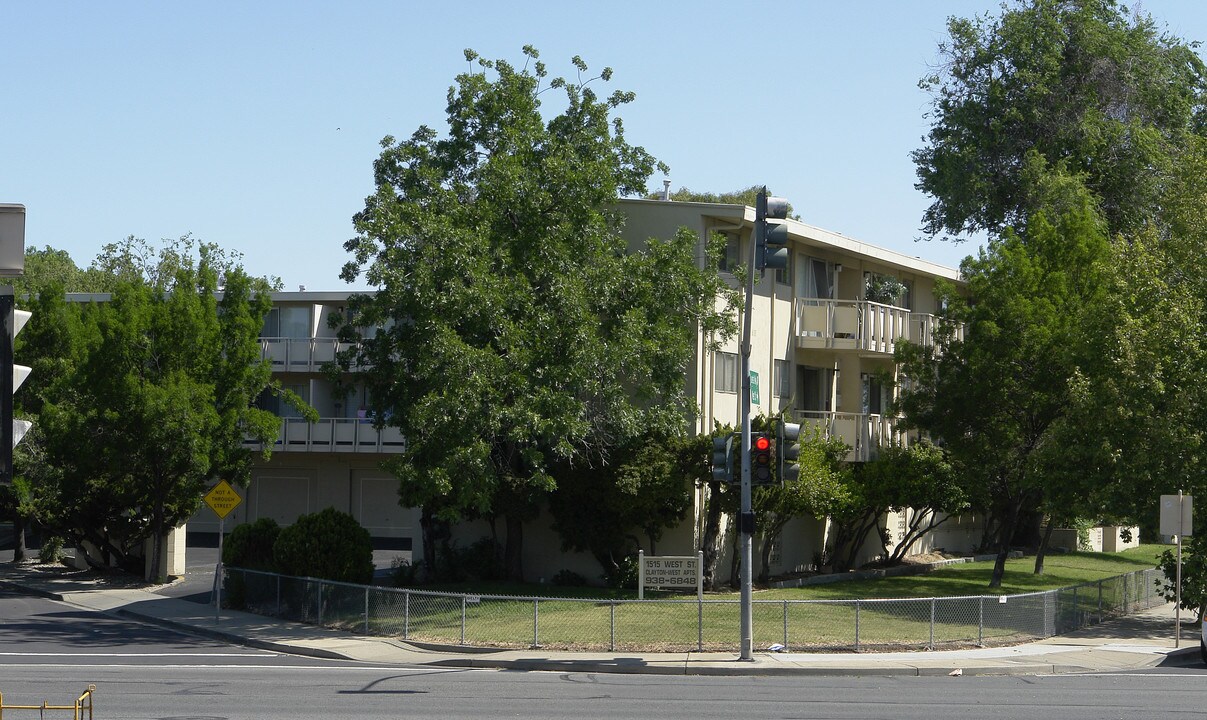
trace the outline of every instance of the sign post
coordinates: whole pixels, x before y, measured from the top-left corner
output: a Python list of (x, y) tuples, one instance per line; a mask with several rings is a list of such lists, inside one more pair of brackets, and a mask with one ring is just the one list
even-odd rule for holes
[(1175, 591), (1175, 650), (1180, 644), (1181, 574), (1182, 566), (1182, 536), (1193, 536), (1193, 496), (1185, 495), (1180, 489), (1177, 495), (1160, 495), (1160, 533), (1164, 535), (1176, 535), (1177, 541)]
[(225, 480), (221, 480), (202, 497), (204, 501), (215, 513), (219, 519), (219, 528), (218, 559), (215, 571), (215, 624), (220, 622), (221, 594), (223, 569), (222, 558), (225, 517), (231, 512), (242, 502), (242, 498)]

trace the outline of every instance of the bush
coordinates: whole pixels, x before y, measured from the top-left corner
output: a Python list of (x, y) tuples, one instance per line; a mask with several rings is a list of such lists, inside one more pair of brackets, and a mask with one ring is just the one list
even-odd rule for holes
[(556, 586), (571, 587), (583, 587), (587, 586), (586, 580), (582, 575), (567, 569), (562, 569), (555, 574), (552, 579), (552, 583)]
[[(1193, 611), (1199, 619), (1203, 619), (1204, 610), (1207, 606), (1207, 536), (1196, 534), (1183, 543), (1181, 579), (1182, 583), (1180, 608)], [(1158, 589), (1168, 601), (1174, 601), (1176, 597), (1177, 558), (1174, 550), (1167, 549), (1162, 552), (1157, 564), (1165, 576), (1164, 582), (1158, 580)]]
[(414, 563), (403, 557), (395, 557), (391, 563), (391, 578), (394, 586), (399, 587), (408, 587), (418, 584), (423, 572), (423, 561), (418, 561)]
[(602, 579), (607, 587), (613, 588), (636, 589), (639, 581), (639, 570), (636, 556), (629, 556), (622, 559), (614, 567), (606, 567)]
[(275, 571), (276, 566), (273, 554), (274, 545), (282, 529), (273, 518), (261, 518), (253, 523), (238, 525), (225, 540), (223, 546), (222, 559), (223, 565), (247, 569)]
[(372, 581), (374, 569), (370, 534), (350, 515), (331, 507), (320, 512), (301, 516), (295, 523), (281, 530), (274, 545), (273, 553), (279, 573), (353, 583), (368, 584)]
[[(261, 518), (253, 523), (238, 525), (223, 542), (222, 559), (223, 566), (276, 572), (276, 565), (273, 555), (274, 544), (280, 532), (280, 526), (271, 518)], [(246, 584), (244, 574), (236, 572), (226, 572), (223, 583), (224, 591), (224, 602), (227, 607), (241, 609), (246, 608)]]
[(61, 561), (63, 557), (64, 540), (60, 537), (54, 536), (44, 537), (41, 543), (39, 551), (39, 560), (43, 563), (57, 563)]

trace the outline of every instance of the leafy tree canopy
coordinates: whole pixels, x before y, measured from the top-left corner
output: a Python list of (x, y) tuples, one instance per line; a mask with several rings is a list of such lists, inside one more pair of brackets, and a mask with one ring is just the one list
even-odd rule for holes
[[(696, 268), (697, 237), (687, 231), (667, 240), (651, 240), (641, 252), (628, 252), (613, 205), (617, 197), (642, 193), (657, 161), (642, 148), (628, 144), (615, 110), (633, 100), (633, 93), (597, 94), (594, 87), (611, 79), (610, 68), (592, 77), (582, 59), (574, 57), (572, 78), (550, 78), (535, 49), (525, 46), (523, 67), (466, 54), (476, 68), (458, 76), (448, 95), (446, 135), (424, 126), (405, 141), (387, 137), (374, 168), (376, 191), (355, 219), (357, 236), (345, 244), (352, 256), (342, 273), (347, 281), (363, 275), (379, 292), (353, 298), (342, 334), (353, 341), (378, 420), (401, 428), (408, 448), (394, 463), (404, 505), (435, 507), (448, 519), (508, 510), (508, 576), (519, 576), (519, 519), (557, 485), (550, 468), (560, 463), (608, 464), (612, 450), (641, 433), (680, 431), (694, 409), (681, 391), (699, 331), (719, 338), (732, 331), (733, 321), (716, 307), (728, 290), (715, 273)], [(559, 96), (559, 111), (546, 119), (541, 102)], [(356, 327), (380, 327), (373, 337), (359, 337)], [(707, 247), (713, 267), (721, 249), (714, 242)]]
[(919, 86), (933, 94), (932, 125), (924, 147), (913, 153), (919, 180), (915, 187), (936, 198), (923, 217), (923, 231), (932, 236), (1002, 230), (1006, 225), (1022, 231), (1028, 216), (1043, 201), (1021, 161), (1029, 153), (1037, 153), (1047, 164), (1065, 163), (1068, 173), (1084, 175), (1086, 187), (1101, 200), (1101, 211), (1112, 233), (1141, 227), (1158, 209), (1171, 161), (1187, 135), (1204, 132), (1204, 65), (1191, 44), (1160, 30), (1150, 15), (1130, 14), (1113, 0), (1023, 0), (996, 17), (950, 18), (947, 27), (949, 38), (940, 45), (938, 71), (922, 79)]
[[(680, 202), (693, 202), (723, 204), (735, 204), (755, 207), (757, 202), (757, 196), (764, 188), (760, 185), (753, 185), (744, 189), (719, 193), (694, 191), (686, 187), (681, 187), (669, 194), (669, 199)], [(799, 221), (799, 216), (794, 211), (790, 202), (788, 206), (788, 216)], [(662, 192), (653, 192), (646, 195), (646, 199), (661, 199)]]

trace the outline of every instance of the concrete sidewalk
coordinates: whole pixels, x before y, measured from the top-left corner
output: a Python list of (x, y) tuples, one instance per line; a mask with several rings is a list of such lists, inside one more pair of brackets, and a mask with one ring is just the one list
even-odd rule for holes
[(636, 653), (562, 652), (539, 650), (426, 649), (395, 639), (363, 636), (225, 609), (217, 615), (213, 607), (172, 596), (171, 586), (143, 589), (110, 577), (10, 564), (0, 565), (0, 585), (58, 600), (86, 609), (108, 613), (257, 648), (322, 658), (354, 660), (367, 663), (557, 671), (713, 675), (1005, 675), (1119, 671), (1149, 667), (1199, 665), (1199, 629), (1183, 615), (1181, 649), (1174, 649), (1174, 608), (1169, 604), (1123, 618), (1110, 620), (1072, 634), (1018, 646), (953, 651), (877, 653), (784, 653), (756, 652), (752, 661), (740, 661), (735, 653)]

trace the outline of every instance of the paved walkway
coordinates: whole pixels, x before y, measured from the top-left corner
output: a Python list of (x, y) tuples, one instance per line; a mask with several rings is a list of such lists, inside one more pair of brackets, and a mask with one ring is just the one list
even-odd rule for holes
[(1174, 649), (1174, 611), (1172, 603), (1123, 618), (1113, 619), (1068, 635), (1012, 647), (949, 651), (880, 653), (756, 653), (751, 661), (742, 661), (733, 653), (587, 653), (522, 650), (426, 649), (395, 639), (362, 636), (230, 610), (217, 614), (212, 606), (182, 598), (179, 584), (154, 588), (136, 587), (128, 581), (87, 573), (74, 573), (10, 563), (0, 564), (0, 585), (60, 600), (82, 608), (114, 614), (261, 649), (323, 658), (356, 660), (368, 663), (558, 671), (715, 675), (1002, 675), (1101, 672), (1163, 666), (1199, 666), (1199, 629), (1183, 615), (1181, 649)]

